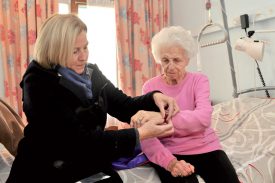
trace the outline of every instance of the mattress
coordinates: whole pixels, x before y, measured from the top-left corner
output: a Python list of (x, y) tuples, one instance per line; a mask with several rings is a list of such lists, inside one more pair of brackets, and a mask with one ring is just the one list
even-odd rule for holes
[(123, 181), (123, 182), (128, 183), (161, 183), (161, 182), (155, 170), (148, 164), (149, 165), (145, 165), (130, 169), (123, 170), (119, 170), (118, 172)]
[(238, 98), (231, 101), (221, 103), (214, 106), (214, 111), (212, 117), (212, 124), (221, 141), (223, 148), (229, 157), (235, 168), (241, 182), (246, 183), (275, 183), (275, 100), (270, 99), (248, 98)]

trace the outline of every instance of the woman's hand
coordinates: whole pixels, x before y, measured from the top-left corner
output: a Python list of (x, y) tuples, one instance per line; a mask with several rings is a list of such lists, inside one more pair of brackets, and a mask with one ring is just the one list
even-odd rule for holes
[(179, 113), (179, 108), (175, 100), (171, 97), (165, 95), (159, 92), (157, 92), (153, 94), (153, 97), (156, 105), (159, 107), (162, 117), (168, 120), (170, 120), (172, 116), (174, 116), (178, 111)]
[(141, 110), (139, 111), (133, 116), (131, 118), (130, 126), (135, 128), (139, 128), (140, 127), (145, 123), (153, 119), (160, 120), (164, 121), (164, 119), (161, 114), (160, 112), (147, 111)]
[(171, 172), (172, 176), (176, 177), (180, 176), (182, 177), (192, 175), (190, 174), (194, 173), (194, 166), (189, 163), (188, 163), (183, 160), (178, 161), (177, 159), (173, 159), (169, 164), (167, 169)]
[(163, 137), (171, 135), (174, 133), (173, 123), (164, 123), (164, 119), (154, 118), (152, 118), (141, 126), (142, 127), (137, 128), (138, 132), (139, 132), (139, 136), (140, 140), (146, 139), (148, 138), (159, 137)]

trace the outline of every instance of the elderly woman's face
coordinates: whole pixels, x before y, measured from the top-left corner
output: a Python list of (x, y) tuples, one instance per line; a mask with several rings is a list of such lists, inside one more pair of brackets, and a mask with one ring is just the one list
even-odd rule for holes
[(165, 81), (169, 84), (176, 84), (181, 80), (184, 78), (186, 70), (185, 69), (189, 62), (189, 59), (184, 49), (179, 46), (173, 46), (169, 47), (166, 47), (161, 49), (160, 60), (161, 58), (161, 64), (164, 74)]
[(85, 66), (87, 62), (89, 52), (88, 49), (88, 42), (85, 31), (82, 31), (77, 37), (74, 45), (73, 54), (71, 58), (69, 59), (68, 64), (68, 68), (69, 68), (75, 71), (76, 73), (81, 74), (83, 73)]

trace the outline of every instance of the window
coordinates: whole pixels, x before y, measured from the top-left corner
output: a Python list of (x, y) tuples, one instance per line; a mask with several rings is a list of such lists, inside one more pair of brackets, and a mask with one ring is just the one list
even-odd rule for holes
[(70, 0), (58, 0), (59, 4), (58, 2), (58, 9), (60, 10), (58, 10), (60, 14), (68, 14), (70, 11)]
[[(88, 62), (97, 64), (100, 69), (107, 78), (117, 87), (117, 75), (116, 52), (116, 35), (115, 16), (115, 12), (114, 7), (98, 6), (86, 6), (85, 0), (77, 0), (79, 1), (71, 0), (71, 12), (77, 13), (80, 19), (84, 21), (87, 26), (88, 30), (87, 36), (89, 43), (89, 57)], [(68, 3), (63, 2), (67, 0), (59, 0), (59, 13), (68, 13), (69, 7)]]

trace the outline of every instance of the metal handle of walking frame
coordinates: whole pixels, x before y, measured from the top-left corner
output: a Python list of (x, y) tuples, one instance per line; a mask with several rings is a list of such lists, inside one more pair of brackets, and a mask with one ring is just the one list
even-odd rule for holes
[[(226, 42), (228, 39), (228, 33), (220, 24), (216, 23), (210, 23), (206, 25), (201, 29), (201, 30), (198, 36), (197, 41), (200, 47), (204, 47), (220, 44)], [(223, 33), (223, 37), (214, 40), (209, 42), (201, 42), (201, 39), (203, 34), (207, 28), (212, 28), (214, 27), (218, 27)]]
[[(224, 27), (217, 23), (213, 23), (211, 20), (210, 23), (206, 24), (201, 30), (197, 38), (197, 42), (199, 47), (198, 49), (201, 47), (206, 47), (219, 44), (226, 42), (229, 38), (228, 32), (226, 31)], [(207, 28), (212, 28), (214, 27), (218, 27), (223, 33), (223, 37), (222, 37), (218, 39), (213, 40), (209, 42), (202, 42), (201, 39)], [(200, 55), (198, 50), (197, 58), (197, 71), (202, 71), (202, 67)]]

